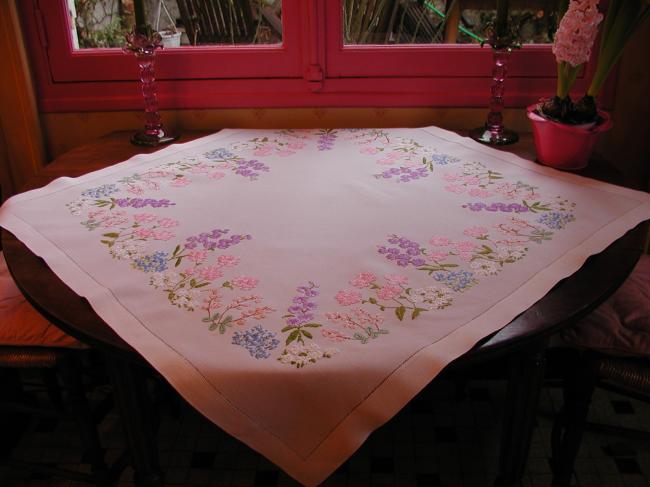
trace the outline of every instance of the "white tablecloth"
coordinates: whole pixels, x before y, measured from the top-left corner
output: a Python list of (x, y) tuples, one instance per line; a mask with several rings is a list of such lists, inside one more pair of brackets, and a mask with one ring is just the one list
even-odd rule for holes
[(359, 447), (371, 431), (389, 419), (448, 363), (541, 298), (555, 283), (577, 270), (588, 256), (602, 250), (628, 230), (650, 216), (650, 196), (556, 171), (432, 127), (417, 129), (305, 130), (229, 130), (147, 155), (74, 179), (62, 178), (41, 189), (13, 197), (0, 210), (0, 222), (46, 262), (65, 283), (88, 300), (99, 315), (150, 362), (197, 410), (307, 485), (318, 484)]

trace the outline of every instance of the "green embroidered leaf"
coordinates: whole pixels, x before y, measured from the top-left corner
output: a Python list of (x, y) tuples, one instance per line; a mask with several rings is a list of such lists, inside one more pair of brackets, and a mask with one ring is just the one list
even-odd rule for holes
[(410, 293), (412, 289), (413, 288), (406, 288), (405, 291), (407, 295), (410, 295)]
[(205, 282), (200, 284), (199, 284), (195, 286), (195, 288), (199, 288), (209, 285), (209, 282)]
[(229, 281), (225, 281), (222, 285), (222, 287), (226, 288), (233, 289), (233, 287)]
[(101, 243), (111, 246), (112, 244), (112, 242), (110, 241), (104, 240), (100, 240)]
[(306, 330), (301, 330), (302, 334), (303, 335), (308, 338), (311, 339), (313, 339), (313, 335), (309, 332)]
[(395, 308), (395, 313), (399, 320), (402, 321), (404, 317), (406, 310), (407, 309), (403, 306), (402, 306)]
[(280, 331), (283, 333), (284, 333), (294, 328), (294, 326), (290, 325), (286, 326)]
[(182, 257), (181, 257), (177, 258), (177, 259), (175, 263), (175, 267), (177, 267), (181, 264), (182, 260)]
[[(209, 327), (209, 331), (213, 331), (219, 327), (221, 326), (218, 323), (214, 322), (213, 321)], [(220, 327), (220, 333), (222, 333), (226, 330), (223, 331), (222, 332)]]
[(190, 281), (190, 285), (193, 289), (196, 285), (196, 281), (193, 277)]
[(302, 327), (306, 327), (313, 328), (321, 327), (323, 325), (316, 323), (309, 323), (302, 325)]
[(177, 245), (172, 255), (173, 257), (177, 255), (180, 249), (180, 245)]
[(230, 315), (229, 315), (225, 317), (222, 323), (224, 326), (230, 324), (232, 320), (232, 316)]
[(103, 236), (111, 238), (115, 238), (119, 237), (119, 233), (114, 232), (110, 232), (102, 235)]
[(377, 331), (379, 332), (377, 333), (382, 334), (389, 334), (389, 331), (384, 329), (381, 329)]
[(208, 317), (206, 317), (202, 319), (202, 323), (203, 322), (207, 323), (212, 322), (212, 319)]
[(377, 300), (373, 297), (370, 297), (368, 300), (369, 303), (373, 304), (377, 304)]
[(458, 264), (448, 263), (444, 263), (440, 265), (442, 266), (440, 267), (445, 268), (449, 268), (458, 267)]
[(367, 337), (364, 336), (357, 332), (353, 335), (354, 340), (355, 339), (361, 341), (362, 344), (366, 344), (368, 340), (367, 341)]
[(415, 308), (412, 313), (411, 315), (411, 319), (413, 320), (417, 318), (421, 312), (423, 310), (420, 308)]
[(286, 340), (285, 345), (288, 345), (294, 341), (299, 337), (299, 330), (297, 329), (290, 333)]

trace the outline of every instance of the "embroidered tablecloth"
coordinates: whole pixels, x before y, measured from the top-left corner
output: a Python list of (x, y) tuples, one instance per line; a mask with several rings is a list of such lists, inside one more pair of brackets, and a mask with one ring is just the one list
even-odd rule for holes
[(0, 223), (28, 245), (126, 341), (139, 351), (196, 409), (308, 486), (319, 483), (352, 454), (372, 431), (395, 414), (448, 363), (471, 348), (482, 337), (500, 328), (544, 295), (555, 283), (577, 270), (589, 255), (599, 252), (636, 224), (650, 217), (650, 195), (562, 173), (480, 145), (452, 133), (431, 127), (418, 129), (294, 130), (229, 130), (133, 159), (75, 179), (61, 178), (46, 187), (13, 197), (1, 210)]

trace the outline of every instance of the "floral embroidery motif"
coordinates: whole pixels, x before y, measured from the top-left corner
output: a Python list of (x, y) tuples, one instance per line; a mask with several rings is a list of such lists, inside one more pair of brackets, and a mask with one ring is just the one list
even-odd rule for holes
[[(196, 157), (188, 157), (82, 191), (77, 199), (66, 205), (72, 214), (80, 216), (80, 223), (91, 232), (101, 228), (101, 241), (114, 259), (128, 262), (132, 269), (146, 274), (150, 286), (164, 293), (170, 304), (188, 312), (197, 312), (206, 330), (225, 334), (233, 327), (230, 344), (245, 349), (256, 361), (274, 357), (281, 363), (301, 368), (337, 354), (339, 349), (322, 347), (317, 341), (323, 339), (342, 344), (369, 344), (392, 333), (385, 323), (414, 321), (424, 313), (440, 311), (452, 306), (457, 295), (471, 289), (484, 279), (499, 274), (506, 266), (524, 259), (532, 244), (542, 244), (575, 220), (575, 203), (558, 197), (553, 200), (543, 199), (538, 188), (520, 181), (510, 182), (501, 174), (478, 162), (465, 162), (457, 171), (441, 174), (446, 192), (484, 200), (466, 202), (461, 206), (475, 213), (511, 213), (509, 217), (490, 226), (476, 225), (466, 228), (459, 239), (433, 235), (425, 245), (400, 235), (389, 235), (385, 244), (376, 246), (378, 253), (401, 269), (404, 274), (392, 274), (379, 277), (371, 272), (358, 272), (349, 282), (350, 288), (339, 289), (332, 297), (340, 308), (326, 311), (317, 319), (319, 286), (313, 281), (298, 287), (283, 318), (284, 326), (278, 333), (258, 324), (244, 329), (247, 323), (264, 321), (276, 310), (264, 304), (263, 297), (255, 293), (259, 278), (235, 272), (241, 258), (225, 252), (252, 239), (252, 235), (232, 233), (229, 229), (216, 228), (187, 237), (174, 247), (159, 248), (176, 238), (179, 221), (147, 211), (167, 209), (177, 204), (170, 199), (145, 197), (163, 187), (181, 190), (200, 177), (219, 181), (231, 173), (254, 182), (271, 169), (262, 161), (237, 154), (248, 150), (255, 156), (291, 156), (314, 140), (318, 151), (330, 151), (343, 132), (360, 146), (362, 153), (378, 157), (377, 164), (391, 166), (374, 177), (404, 183), (427, 177), (438, 167), (457, 164), (461, 160), (424, 146), (412, 139), (395, 136), (384, 130), (327, 130), (285, 130), (207, 151)], [(435, 285), (414, 285), (406, 274), (416, 271), (426, 272)]]
[(316, 362), (322, 358), (331, 358), (339, 352), (336, 348), (321, 349), (319, 345), (313, 342), (313, 335), (310, 329), (321, 328), (321, 324), (313, 322), (317, 305), (314, 300), (319, 294), (318, 285), (311, 281), (305, 286), (296, 287), (297, 294), (292, 300), (292, 305), (288, 307), (287, 312), (283, 317), (287, 325), (280, 331), (288, 334), (285, 343), (286, 347), (278, 358), (280, 362), (293, 365), (299, 368)]
[(242, 332), (236, 331), (233, 335), (232, 344), (242, 346), (248, 351), (251, 356), (257, 359), (266, 359), (270, 357), (271, 353), (280, 343), (276, 337), (276, 333), (266, 330), (259, 325)]
[(413, 181), (428, 177), (433, 172), (435, 167), (458, 163), (460, 159), (450, 155), (438, 153), (434, 148), (424, 146), (411, 138), (397, 136), (393, 137), (386, 131), (379, 129), (352, 132), (351, 138), (359, 145), (364, 146), (360, 149), (361, 153), (372, 155), (382, 155), (376, 162), (380, 165), (396, 166), (373, 176), (378, 179), (392, 179), (399, 183)]

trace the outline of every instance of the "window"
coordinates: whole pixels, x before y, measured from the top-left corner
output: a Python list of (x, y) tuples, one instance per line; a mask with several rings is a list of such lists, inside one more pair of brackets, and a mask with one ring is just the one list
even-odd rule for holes
[[(341, 106), (487, 106), (493, 57), (490, 46), (479, 47), (485, 25), (494, 17), (494, 1), (480, 0), (28, 0), (19, 2), (26, 35), (37, 76), (41, 106), (44, 111), (137, 109), (141, 104), (135, 61), (119, 49), (123, 30), (133, 23), (139, 5), (145, 6), (139, 13), (150, 23), (177, 36), (181, 46), (167, 48), (157, 55), (156, 72), (162, 108)], [(506, 87), (506, 105), (523, 106), (555, 91), (555, 63), (548, 43), (556, 26), (554, 0), (511, 0), (511, 23), (520, 25), (526, 45), (512, 54)]]

